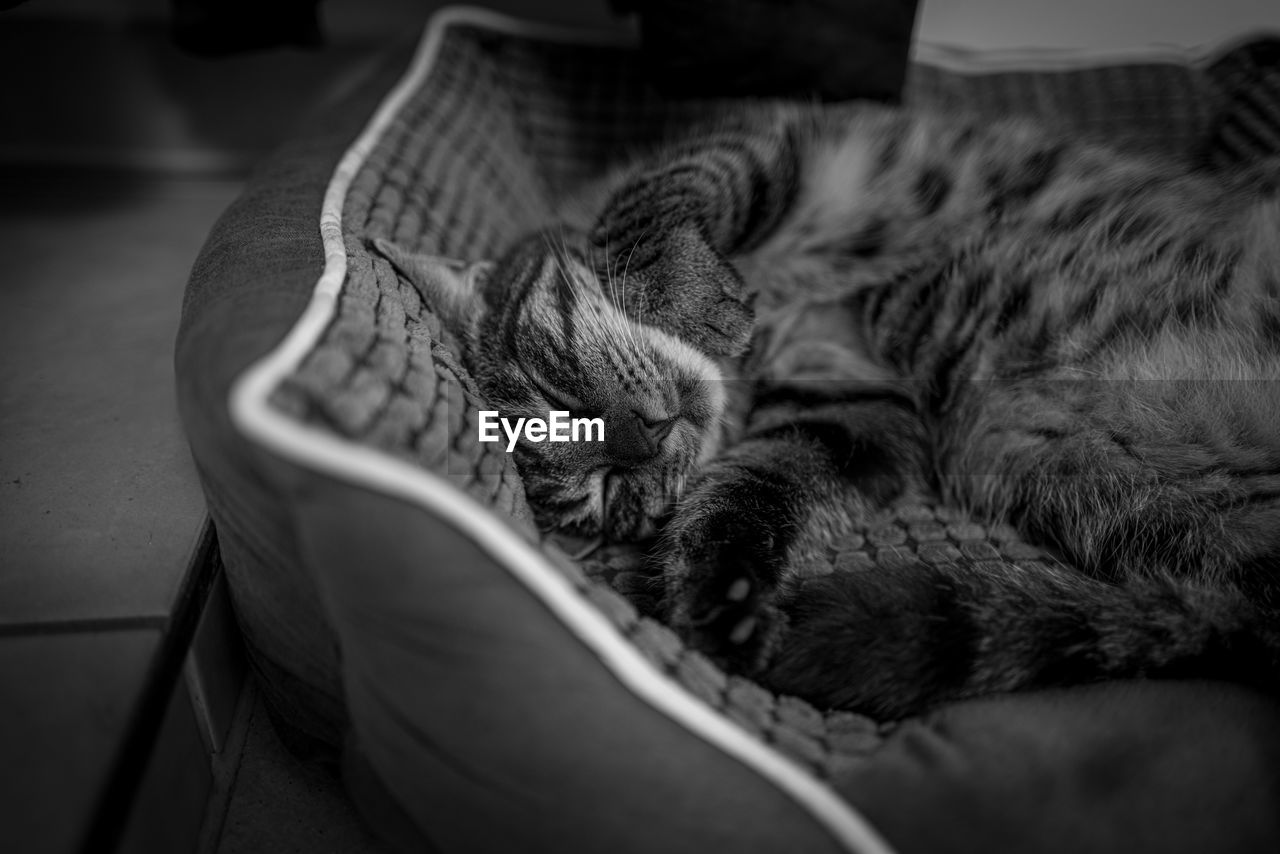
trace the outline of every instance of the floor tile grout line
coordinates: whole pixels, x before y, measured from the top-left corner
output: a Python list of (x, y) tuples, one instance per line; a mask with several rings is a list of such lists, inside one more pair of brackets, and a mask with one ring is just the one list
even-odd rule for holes
[(98, 633), (141, 630), (150, 629), (163, 630), (169, 624), (169, 618), (155, 615), (149, 616), (88, 618), (10, 623), (0, 623), (0, 639), (8, 638), (86, 633)]

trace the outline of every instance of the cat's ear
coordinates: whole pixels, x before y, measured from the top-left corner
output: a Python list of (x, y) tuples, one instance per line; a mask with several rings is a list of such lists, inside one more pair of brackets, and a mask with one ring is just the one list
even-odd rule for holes
[(421, 294), (429, 309), (434, 312), (449, 331), (466, 340), (484, 310), (484, 302), (480, 293), (480, 283), (493, 267), (491, 262), (466, 262), (426, 253), (415, 253), (382, 238), (372, 240), (373, 248), (399, 270)]

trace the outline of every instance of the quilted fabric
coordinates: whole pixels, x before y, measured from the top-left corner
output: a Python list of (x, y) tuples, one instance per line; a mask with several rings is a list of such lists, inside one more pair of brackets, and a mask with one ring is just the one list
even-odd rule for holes
[[(566, 46), (457, 27), (450, 30), (431, 73), (412, 94), (355, 178), (345, 202), (343, 227), (349, 261), (337, 316), (299, 368), (275, 393), (272, 404), (290, 416), (442, 474), (529, 538), (537, 538), (514, 464), (498, 445), (477, 442), (475, 412), (485, 407), (463, 368), (441, 338), (440, 325), (414, 289), (365, 244), (382, 236), (419, 251), (466, 259), (492, 258), (519, 235), (547, 223), (556, 197), (605, 167), (630, 147), (659, 139), (709, 107), (697, 102), (663, 102), (645, 87), (632, 51), (600, 46)], [(990, 114), (1031, 113), (1073, 132), (1190, 161), (1202, 155), (1225, 108), (1222, 89), (1196, 66), (1169, 62), (1064, 71), (973, 75), (920, 64), (910, 70), (905, 101)], [(796, 698), (776, 696), (743, 679), (725, 674), (636, 607), (638, 556), (624, 548), (610, 549), (579, 563), (554, 541), (542, 547), (585, 597), (596, 604), (637, 647), (691, 691), (824, 778), (833, 778), (880, 742), (885, 726), (849, 713), (822, 714)], [(989, 528), (932, 503), (892, 506), (814, 573), (851, 571), (901, 561), (946, 561), (959, 556), (1013, 565), (1046, 558), (1005, 527)]]

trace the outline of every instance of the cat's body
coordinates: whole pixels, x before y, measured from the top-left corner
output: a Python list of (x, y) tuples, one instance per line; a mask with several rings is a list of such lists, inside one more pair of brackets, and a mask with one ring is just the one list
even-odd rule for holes
[[(660, 544), (672, 624), (707, 651), (773, 686), (823, 704), (896, 717), (957, 696), (1122, 676), (1217, 676), (1277, 688), (1280, 648), (1280, 208), (1248, 186), (1056, 138), (1025, 124), (979, 124), (867, 106), (833, 118), (779, 106), (670, 149), (609, 181), (586, 222), (593, 259), (538, 236), (515, 248), (473, 295), (445, 281), (432, 298), (468, 340), (469, 366), (492, 404), (520, 415), (562, 406), (605, 418), (612, 449), (524, 447), (518, 459), (540, 521), (616, 538), (637, 538), (664, 522)], [(968, 560), (801, 579), (796, 569), (828, 549), (878, 506), (913, 493), (935, 493), (980, 517), (1009, 520), (1030, 539), (1056, 548), (1069, 565), (1014, 569)]]

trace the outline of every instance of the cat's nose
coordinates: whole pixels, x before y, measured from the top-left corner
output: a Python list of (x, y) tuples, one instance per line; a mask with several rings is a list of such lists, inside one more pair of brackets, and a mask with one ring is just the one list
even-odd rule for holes
[(641, 426), (641, 431), (654, 445), (658, 449), (670, 433), (677, 419), (676, 417), (666, 418), (646, 419), (638, 413), (634, 413)]
[(607, 452), (615, 461), (625, 464), (638, 464), (659, 455), (662, 443), (670, 433), (678, 418), (648, 418), (633, 409), (625, 416), (613, 420), (606, 429), (605, 443)]

